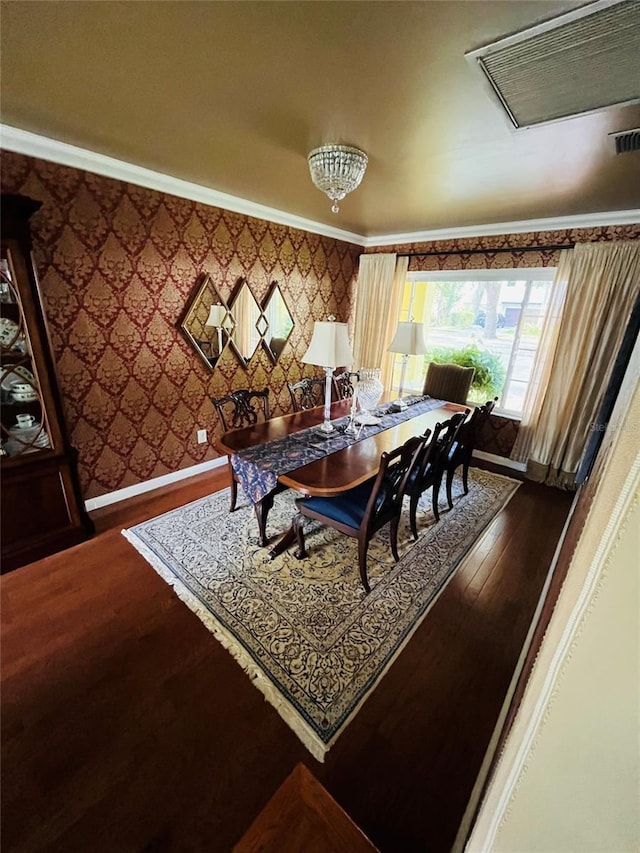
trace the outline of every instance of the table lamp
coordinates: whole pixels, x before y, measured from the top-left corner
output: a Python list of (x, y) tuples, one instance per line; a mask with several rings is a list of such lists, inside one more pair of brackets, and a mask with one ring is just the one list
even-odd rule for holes
[(222, 333), (222, 326), (226, 311), (222, 305), (218, 304), (210, 305), (209, 314), (205, 323), (205, 327), (214, 327), (217, 329), (218, 339), (218, 356), (221, 355), (223, 342)]
[(402, 402), (403, 393), (406, 369), (409, 355), (422, 355), (427, 351), (426, 344), (424, 337), (424, 325), (421, 323), (411, 321), (407, 322), (399, 322), (393, 340), (388, 349), (389, 352), (402, 354), (402, 363), (399, 393), (399, 400), (395, 403), (402, 408), (406, 407)]
[(347, 327), (345, 323), (334, 322), (335, 318), (330, 316), (327, 321), (315, 321), (312, 338), (309, 347), (301, 361), (306, 364), (310, 364), (323, 367), (325, 371), (325, 388), (324, 421), (320, 428), (325, 433), (332, 433), (334, 428), (330, 420), (332, 378), (333, 370), (339, 366), (349, 367), (353, 361), (353, 356), (347, 332)]

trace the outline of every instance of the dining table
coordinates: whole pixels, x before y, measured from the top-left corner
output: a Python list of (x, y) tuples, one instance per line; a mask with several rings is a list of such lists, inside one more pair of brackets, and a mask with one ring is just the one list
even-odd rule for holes
[[(413, 436), (422, 434), (466, 408), (458, 404), (423, 396), (408, 399), (407, 407), (399, 410), (392, 404), (383, 404), (376, 409), (380, 423), (349, 428), (352, 403), (349, 398), (331, 404), (332, 433), (325, 433), (321, 428), (324, 418), (324, 406), (275, 417), (223, 433), (214, 443), (218, 451), (228, 455), (234, 472), (254, 508), (258, 524), (260, 546), (267, 546), (266, 522), (276, 494), (286, 488), (294, 489), (302, 495), (333, 496), (351, 489), (377, 475), (382, 451), (390, 452)], [(287, 544), (281, 539), (272, 551), (272, 557), (282, 551)]]

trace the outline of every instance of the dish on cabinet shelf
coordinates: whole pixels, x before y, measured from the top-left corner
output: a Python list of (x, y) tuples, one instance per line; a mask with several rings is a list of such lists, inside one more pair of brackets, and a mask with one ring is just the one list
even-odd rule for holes
[(17, 383), (28, 382), (36, 391), (37, 385), (34, 374), (22, 365), (15, 365), (5, 367), (0, 375), (0, 388), (8, 392), (10, 392), (13, 385)]
[(0, 317), (0, 343), (6, 347), (10, 347), (13, 349), (18, 349), (21, 342), (21, 338), (19, 326), (12, 320), (6, 317)]

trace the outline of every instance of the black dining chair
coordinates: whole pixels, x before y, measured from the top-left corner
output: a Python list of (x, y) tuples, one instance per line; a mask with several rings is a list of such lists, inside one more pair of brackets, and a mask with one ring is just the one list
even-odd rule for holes
[(353, 397), (354, 392), (354, 382), (359, 381), (359, 372), (345, 370), (332, 376), (333, 382), (334, 392), (336, 400), (342, 400)]
[(381, 453), (379, 470), (376, 476), (348, 491), (333, 497), (310, 497), (297, 499), (298, 514), (293, 518), (292, 527), (298, 545), (295, 556), (301, 559), (307, 556), (303, 527), (305, 518), (314, 519), (358, 540), (358, 556), (360, 576), (365, 590), (370, 591), (366, 565), (368, 546), (373, 535), (386, 523), (390, 523), (391, 548), (394, 560), (398, 562), (397, 536), (405, 485), (412, 468), (428, 437), (428, 435), (415, 436), (391, 452)]
[(324, 404), (326, 378), (305, 378), (296, 383), (287, 383), (287, 385), (290, 395), (294, 412), (304, 411)]
[(483, 405), (475, 407), (470, 417), (463, 422), (450, 449), (444, 464), (446, 475), (446, 493), (449, 509), (453, 508), (452, 491), (452, 486), (455, 470), (462, 464), (462, 478), (464, 494), (468, 494), (468, 472), (472, 456), (477, 440), (478, 435), (483, 425), (488, 419), (498, 400), (497, 396)]
[(428, 488), (432, 488), (432, 509), (436, 522), (440, 520), (439, 509), (439, 491), (444, 471), (445, 461), (459, 429), (469, 412), (468, 408), (465, 412), (458, 413), (445, 422), (436, 424), (430, 442), (425, 444), (407, 481), (405, 488), (405, 494), (409, 496), (409, 517), (411, 531), (414, 539), (418, 539), (417, 522), (417, 508), (420, 498)]
[[(267, 387), (262, 390), (238, 389), (220, 398), (213, 398), (213, 403), (223, 426), (223, 431), (254, 425), (261, 419), (268, 420), (270, 416), (269, 397), (269, 391)], [(230, 458), (228, 458), (231, 485), (230, 512), (234, 511), (236, 507), (238, 482), (232, 467)]]

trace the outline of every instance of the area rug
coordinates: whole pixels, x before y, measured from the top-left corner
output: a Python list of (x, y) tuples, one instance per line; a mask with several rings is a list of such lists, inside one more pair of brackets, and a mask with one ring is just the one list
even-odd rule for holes
[[(389, 548), (388, 525), (370, 543), (367, 561), (371, 592), (366, 594), (359, 577), (356, 541), (309, 519), (305, 532), (308, 559), (298, 560), (290, 551), (270, 561), (268, 548), (258, 546), (258, 527), (249, 503), (229, 513), (229, 490), (219, 492), (123, 531), (129, 541), (227, 648), (316, 759), (321, 761), (405, 646), (448, 580), (519, 485), (517, 481), (473, 468), (469, 474), (469, 493), (464, 495), (457, 475), (454, 482), (454, 509), (441, 508), (441, 521), (436, 525), (430, 507), (430, 490), (423, 496), (418, 513), (419, 540), (411, 540), (406, 507), (399, 531), (400, 561), (395, 564)], [(295, 512), (295, 493), (287, 490), (278, 495), (268, 518), (268, 535), (287, 529)]]

